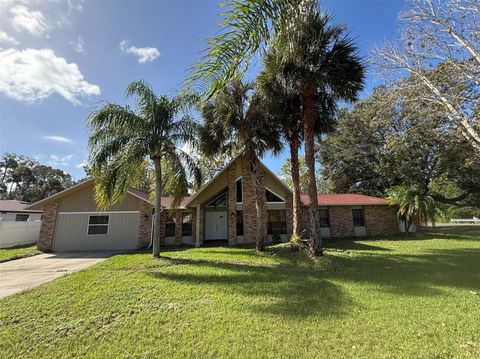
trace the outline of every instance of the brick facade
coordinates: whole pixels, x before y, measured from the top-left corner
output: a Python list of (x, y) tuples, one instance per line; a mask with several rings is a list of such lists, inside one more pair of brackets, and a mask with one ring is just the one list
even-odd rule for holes
[[(350, 206), (347, 205), (343, 206), (328, 206), (330, 221), (330, 229), (332, 238), (355, 237), (352, 210), (354, 208), (362, 208), (364, 211), (365, 224), (367, 236), (381, 236), (400, 232), (396, 215), (398, 209), (392, 206), (382, 205)], [(299, 227), (303, 238), (308, 238), (310, 225), (309, 222), (308, 206), (301, 206), (300, 222)]]
[(236, 168), (233, 166), (229, 166), (228, 170), (227, 199), (228, 200), (227, 207), (228, 234), (228, 241), (231, 246), (237, 243), (236, 234), (236, 172)]
[(52, 250), (56, 219), (57, 215), (58, 202), (53, 202), (44, 206), (43, 210), (43, 214), (38, 243), (37, 244), (38, 249), (43, 252), (51, 252)]
[(149, 203), (142, 201), (140, 205), (139, 233), (138, 242), (137, 248), (146, 248), (150, 244), (153, 215), (153, 206)]

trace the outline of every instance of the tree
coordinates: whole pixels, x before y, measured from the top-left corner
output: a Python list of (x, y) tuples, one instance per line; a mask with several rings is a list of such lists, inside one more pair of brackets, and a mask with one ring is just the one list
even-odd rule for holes
[(203, 55), (193, 67), (190, 75), (185, 83), (185, 88), (189, 89), (196, 85), (207, 100), (229, 86), (231, 81), (242, 76), (247, 70), (253, 58), (257, 55), (263, 53), (275, 32), (281, 25), (290, 20), (291, 13), (304, 2), (312, 2), (308, 0), (231, 0), (221, 4), (227, 8), (220, 16), (224, 19), (220, 23), (221, 29), (215, 36), (208, 40), (206, 47), (203, 51)]
[(63, 171), (49, 166), (40, 164), (35, 160), (31, 158), (14, 154), (5, 154), (1, 163), (0, 161), (0, 169), (3, 174), (0, 183), (0, 198), (11, 199), (15, 199), (28, 202), (35, 202), (61, 191), (71, 186), (73, 183), (71, 176)]
[[(299, 168), (299, 192), (302, 194), (306, 194), (308, 191), (308, 184), (307, 169), (304, 156), (298, 156)], [(291, 162), (291, 158), (286, 158), (284, 162), (281, 166), (278, 176), (288, 187), (293, 188), (293, 181), (291, 173), (292, 169)], [(322, 176), (322, 172), (320, 168), (316, 168), (316, 174), (317, 190), (321, 193), (329, 193), (331, 192), (328, 187), (329, 185), (328, 181)]]
[(315, 139), (316, 115), (328, 122), (335, 115), (338, 101), (354, 101), (358, 93), (363, 87), (364, 67), (357, 54), (357, 50), (353, 43), (344, 33), (344, 27), (331, 25), (331, 17), (319, 12), (315, 2), (305, 1), (292, 15), (291, 19), (277, 34), (274, 45), (282, 56), (281, 74), (284, 87), (292, 93), (299, 93), (301, 100), (301, 112), (303, 128), (303, 136), (305, 144), (305, 158), (308, 174), (308, 192), (310, 200), (309, 210), (311, 235), (309, 241), (310, 253), (315, 256), (323, 254), (322, 242), (320, 236), (315, 169)]
[[(188, 141), (193, 143), (197, 127), (188, 116), (180, 114), (189, 102), (189, 98), (184, 96), (170, 98), (163, 95), (157, 96), (148, 84), (142, 81), (134, 81), (127, 87), (126, 97), (135, 96), (138, 106), (134, 111), (130, 107), (109, 103), (91, 113), (88, 120), (90, 131), (89, 147), (92, 172), (96, 178), (96, 198), (102, 209), (123, 197), (137, 175), (137, 171), (147, 158), (153, 162), (155, 173), (155, 206), (156, 212), (154, 224), (153, 257), (160, 257), (160, 220), (162, 191), (164, 182), (175, 182), (173, 207), (175, 207), (188, 190), (188, 179), (192, 178), (198, 183), (202, 182), (200, 172), (194, 160), (177, 146)], [(167, 173), (162, 172), (162, 167)]]
[[(373, 93), (357, 103), (350, 111), (340, 111), (337, 130), (320, 144), (320, 161), (323, 166), (322, 174), (332, 183), (334, 192), (354, 192), (377, 196), (383, 196), (386, 189), (398, 185), (408, 183), (414, 185), (424, 193), (428, 193), (438, 202), (461, 205), (472, 205), (476, 195), (480, 193), (480, 155), (468, 140), (463, 137), (457, 127), (453, 126), (445, 115), (442, 107), (421, 99), (421, 93), (409, 90), (410, 86), (386, 87), (376, 88)], [(448, 183), (455, 186), (455, 191), (444, 191)], [(408, 77), (400, 81), (409, 81)]]
[(231, 155), (231, 151), (235, 150), (242, 154), (248, 163), (253, 185), (256, 205), (256, 227), (257, 231), (256, 242), (256, 249), (264, 252), (266, 239), (262, 217), (264, 211), (265, 191), (261, 181), (261, 173), (259, 160), (269, 149), (278, 154), (282, 148), (278, 131), (267, 121), (260, 99), (253, 93), (253, 85), (249, 83), (243, 83), (238, 80), (232, 82), (229, 86), (216, 95), (213, 99), (203, 106), (204, 125), (202, 126), (200, 139), (202, 152), (208, 156), (215, 156), (219, 154), (226, 154)]
[(390, 188), (387, 192), (387, 200), (392, 205), (398, 206), (398, 217), (405, 222), (405, 228), (407, 235), (412, 224), (420, 225), (421, 224), (435, 223), (437, 216), (441, 214), (440, 208), (433, 198), (429, 195), (420, 193), (416, 187), (411, 185), (401, 185)]
[[(402, 40), (398, 45), (390, 43), (379, 46), (374, 55), (376, 61), (381, 68), (390, 72), (397, 76), (399, 72), (408, 72), (416, 81), (404, 82), (403, 85), (418, 88), (422, 93), (422, 99), (436, 105), (442, 106), (450, 121), (459, 127), (463, 136), (471, 142), (476, 148), (480, 150), (480, 124), (478, 120), (480, 94), (478, 90), (480, 83), (480, 41), (478, 35), (480, 28), (478, 19), (480, 15), (480, 5), (478, 0), (412, 0), (409, 10), (401, 14), (400, 19), (403, 25)], [(443, 70), (435, 74), (431, 70), (442, 66)]]

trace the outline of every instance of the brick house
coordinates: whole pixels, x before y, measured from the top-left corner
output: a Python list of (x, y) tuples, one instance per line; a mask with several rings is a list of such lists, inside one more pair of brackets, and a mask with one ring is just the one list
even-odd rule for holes
[[(64, 191), (31, 205), (30, 209), (43, 210), (43, 218), (38, 247), (44, 251), (134, 249), (148, 246), (151, 240), (154, 206), (147, 194), (135, 189), (129, 189), (124, 199), (101, 213), (94, 202), (94, 180), (88, 180)], [(232, 245), (255, 242), (256, 228), (256, 213), (252, 182), (246, 161), (239, 155), (192, 197), (184, 197), (176, 209), (172, 209), (172, 198), (162, 196), (161, 227), (161, 242), (166, 245), (181, 244), (199, 246), (215, 243)], [(395, 208), (388, 205), (384, 199), (355, 194), (318, 195), (322, 238), (355, 237), (392, 234), (399, 231)], [(264, 165), (260, 162), (261, 180), (265, 188), (264, 199), (266, 204), (263, 216), (265, 233), (269, 241), (273, 239), (287, 241), (292, 233), (292, 191)], [(308, 196), (302, 195), (301, 219), (300, 228), (304, 237), (308, 236)]]

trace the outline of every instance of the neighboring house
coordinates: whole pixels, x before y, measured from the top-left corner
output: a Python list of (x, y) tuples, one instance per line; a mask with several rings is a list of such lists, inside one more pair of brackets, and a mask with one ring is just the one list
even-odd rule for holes
[(30, 203), (21, 201), (13, 200), (0, 200), (0, 221), (15, 221), (19, 222), (26, 221), (35, 221), (41, 219), (42, 212), (38, 210), (27, 210), (26, 207), (30, 205)]
[[(94, 199), (94, 180), (88, 180), (30, 206), (31, 209), (44, 211), (38, 246), (43, 251), (130, 249), (145, 247), (150, 244), (152, 230), (153, 204), (146, 193), (130, 188), (125, 198), (104, 212), (99, 211)], [(171, 209), (172, 198), (162, 197), (161, 225), (160, 229), (162, 244), (185, 244), (199, 246), (211, 243), (238, 244), (255, 242), (256, 232), (256, 213), (252, 182), (248, 169), (248, 163), (239, 155), (192, 197), (184, 197), (177, 209)], [(388, 205), (385, 199), (353, 194), (318, 195), (323, 237), (346, 237), (391, 234), (399, 231), (395, 208)], [(261, 163), (261, 176), (265, 189), (265, 211), (263, 215), (265, 233), (271, 241), (273, 237), (286, 241), (292, 234), (292, 191), (266, 167)], [(302, 233), (308, 237), (308, 196), (302, 196), (301, 221)]]

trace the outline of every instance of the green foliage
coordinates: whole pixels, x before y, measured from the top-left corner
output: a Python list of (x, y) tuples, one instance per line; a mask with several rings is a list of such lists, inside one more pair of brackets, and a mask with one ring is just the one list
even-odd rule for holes
[(386, 191), (387, 196), (386, 199), (391, 203), (389, 204), (398, 206), (398, 217), (405, 222), (406, 231), (408, 234), (411, 224), (421, 225), (422, 224), (427, 225), (429, 222), (435, 225), (436, 218), (442, 214), (441, 208), (431, 196), (419, 193), (418, 189), (412, 185), (399, 185), (391, 188)]
[(36, 244), (30, 244), (8, 248), (4, 248), (0, 249), (0, 262), (6, 262), (12, 260), (28, 257), (40, 253), (37, 248)]
[(86, 270), (68, 275), (31, 290), (0, 300), (0, 358), (63, 358), (70, 357), (115, 358), (133, 357), (144, 358), (455, 358), (475, 359), (480, 356), (479, 306), (480, 240), (478, 229), (470, 228), (430, 229), (409, 240), (376, 239), (327, 241), (326, 256), (313, 262), (302, 251), (291, 252), (282, 245), (269, 247), (267, 252), (259, 254), (252, 247), (176, 249), (165, 251), (163, 259), (155, 259), (144, 253), (135, 253), (115, 256)]
[(194, 160), (186, 153), (180, 149), (177, 145), (187, 142), (195, 143), (196, 126), (184, 111), (192, 102), (192, 96), (184, 95), (172, 98), (162, 95), (158, 97), (144, 81), (135, 81), (128, 86), (126, 93), (128, 97), (134, 96), (137, 102), (137, 106), (135, 110), (125, 106), (109, 103), (93, 111), (89, 116), (88, 123), (90, 130), (89, 148), (90, 152), (90, 162), (93, 174), (96, 179), (96, 198), (100, 206), (105, 208), (122, 198), (129, 187), (138, 183), (139, 169), (144, 168), (146, 160), (158, 158), (163, 162), (165, 171), (162, 183), (174, 197), (174, 205), (178, 204), (182, 196), (186, 195), (189, 187), (189, 179), (199, 183), (201, 178), (200, 172)]
[[(299, 156), (299, 161), (300, 189), (300, 193), (304, 194), (308, 193), (308, 181), (307, 170), (304, 156)], [(291, 171), (291, 162), (290, 158), (286, 158), (284, 163), (282, 165), (278, 174), (280, 179), (290, 188), (294, 187), (293, 186)], [(329, 186), (329, 181), (322, 177), (321, 168), (317, 168), (316, 172), (317, 182), (317, 191), (321, 193), (331, 193)]]
[(14, 199), (29, 202), (35, 202), (59, 192), (73, 185), (73, 181), (70, 175), (59, 169), (56, 169), (46, 165), (41, 164), (37, 161), (31, 158), (15, 154), (5, 153), (0, 162), (0, 199)]

